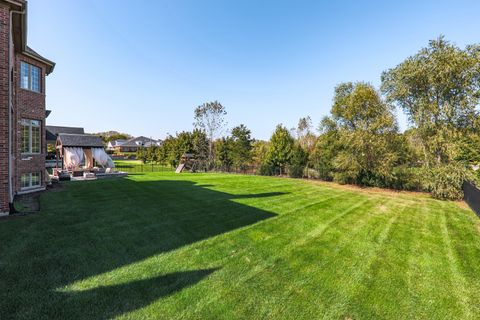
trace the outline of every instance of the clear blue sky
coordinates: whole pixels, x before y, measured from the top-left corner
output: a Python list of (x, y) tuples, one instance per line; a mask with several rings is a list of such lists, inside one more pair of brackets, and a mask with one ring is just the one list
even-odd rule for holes
[[(238, 1), (127, 0), (29, 0), (29, 44), (36, 50), (57, 63), (54, 73), (47, 78), (47, 107), (53, 111), (46, 123), (58, 125), (83, 126), (89, 132), (116, 130), (132, 134), (163, 138), (165, 134), (192, 128), (194, 107), (206, 101), (217, 100), (227, 107), (229, 127), (242, 123), (246, 124), (257, 138), (268, 139), (278, 122), (292, 128), (302, 116), (310, 115), (315, 125), (330, 111), (334, 85), (344, 81), (367, 81), (379, 86), (381, 72), (394, 66), (441, 34), (460, 46), (480, 41), (480, 1), (346, 1)], [(405, 117), (400, 117), (400, 125), (405, 128)]]

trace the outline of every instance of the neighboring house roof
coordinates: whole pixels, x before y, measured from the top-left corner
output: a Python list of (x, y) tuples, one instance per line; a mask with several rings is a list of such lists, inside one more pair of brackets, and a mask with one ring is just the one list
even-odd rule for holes
[(157, 141), (143, 136), (138, 137), (134, 138), (133, 138), (126, 141), (122, 144), (121, 143), (120, 147), (137, 147), (146, 146), (147, 143), (151, 144), (153, 143), (157, 143)]
[(59, 126), (55, 126), (47, 125), (45, 129), (56, 135), (57, 134), (63, 133), (78, 134), (84, 134), (84, 128), (80, 127), (73, 127)]
[(57, 138), (57, 136), (49, 131), (47, 129), (46, 132), (46, 141), (55, 141)]
[(57, 135), (62, 133), (77, 134), (84, 134), (84, 129), (80, 127), (75, 127), (55, 126), (51, 126), (47, 125), (46, 128), (46, 140), (49, 141), (54, 141), (57, 139)]
[(114, 140), (109, 142), (109, 146), (114, 147), (120, 146), (128, 140), (119, 139), (121, 140)]
[(149, 147), (153, 145), (154, 146), (160, 146), (161, 142), (160, 144), (160, 141), (149, 141), (144, 144), (145, 147)]
[(64, 147), (103, 147), (103, 143), (102, 139), (98, 136), (91, 135), (85, 134), (73, 134), (59, 133), (57, 140), (58, 144)]

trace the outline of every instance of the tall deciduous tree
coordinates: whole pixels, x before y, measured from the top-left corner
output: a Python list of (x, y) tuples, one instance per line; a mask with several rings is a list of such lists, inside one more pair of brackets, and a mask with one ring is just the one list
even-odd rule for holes
[(219, 135), (224, 128), (226, 124), (225, 117), (227, 113), (225, 108), (222, 104), (217, 101), (205, 103), (197, 107), (194, 112), (194, 126), (206, 132), (209, 142), (209, 151), (208, 158), (211, 166), (213, 164), (214, 158), (214, 152), (213, 145), (214, 141)]
[(461, 49), (445, 40), (443, 37), (430, 41), (428, 47), (424, 48), (394, 68), (382, 73), (382, 90), (389, 102), (393, 102), (405, 111), (410, 121), (417, 129), (424, 153), (424, 162), (427, 166), (450, 162), (452, 158), (451, 151), (454, 147), (456, 140), (470, 130), (478, 126), (478, 117), (475, 108), (479, 105), (480, 93), (480, 45), (474, 45)]
[(383, 101), (374, 87), (366, 83), (342, 83), (336, 87), (334, 101), (332, 109), (332, 119), (338, 129), (341, 148), (335, 157), (334, 164), (336, 170), (335, 179), (340, 182), (365, 184), (366, 185), (379, 184), (379, 180), (385, 180), (391, 177), (392, 171), (398, 160), (398, 155), (395, 149), (398, 136), (398, 127), (391, 107)]

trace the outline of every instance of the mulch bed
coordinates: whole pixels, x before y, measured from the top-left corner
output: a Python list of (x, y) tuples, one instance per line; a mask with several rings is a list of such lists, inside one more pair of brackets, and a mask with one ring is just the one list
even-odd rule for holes
[(42, 191), (21, 195), (17, 195), (15, 198), (14, 203), (21, 205), (16, 207), (19, 212), (6, 216), (0, 217), (0, 221), (5, 220), (9, 220), (14, 219), (28, 215), (38, 213), (40, 210), (40, 196), (45, 192), (57, 191), (63, 189), (63, 185), (60, 183), (55, 183), (48, 187), (47, 191)]

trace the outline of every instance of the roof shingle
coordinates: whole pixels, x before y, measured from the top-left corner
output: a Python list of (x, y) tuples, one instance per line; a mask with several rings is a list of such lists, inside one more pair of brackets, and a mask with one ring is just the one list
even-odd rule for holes
[(60, 133), (58, 136), (58, 140), (60, 144), (64, 147), (104, 147), (103, 142), (101, 138), (97, 136), (84, 134), (72, 134)]

